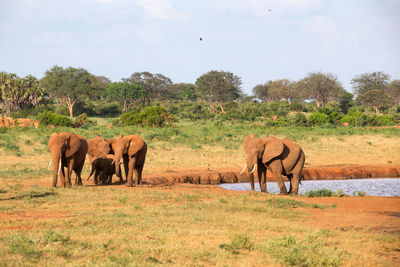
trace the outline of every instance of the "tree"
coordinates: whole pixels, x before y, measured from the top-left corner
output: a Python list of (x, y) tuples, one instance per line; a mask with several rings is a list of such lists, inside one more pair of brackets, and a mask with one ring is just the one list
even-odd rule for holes
[(271, 87), (272, 81), (270, 80), (265, 83), (256, 85), (252, 90), (255, 96), (259, 99), (265, 102), (269, 102), (271, 101), (278, 100), (277, 97), (272, 94), (270, 89)]
[(195, 85), (197, 90), (202, 97), (204, 99), (212, 103), (213, 112), (215, 113), (215, 102), (219, 102), (222, 112), (224, 112), (222, 103), (228, 101), (232, 101), (237, 99), (241, 96), (242, 92), (241, 87), (241, 81), (240, 77), (230, 72), (220, 71), (210, 71), (197, 78)]
[(148, 91), (149, 93), (146, 99), (149, 105), (151, 101), (158, 100), (160, 101), (170, 99), (171, 95), (170, 90), (170, 85), (172, 85), (171, 79), (161, 74), (153, 74), (149, 72), (135, 72), (128, 78), (122, 78), (123, 82), (131, 83), (132, 84), (141, 85), (144, 89)]
[(304, 78), (300, 82), (301, 86), (304, 86), (304, 91), (307, 98), (316, 101), (317, 107), (324, 107), (328, 101), (339, 101), (340, 96), (345, 92), (340, 82), (338, 82), (337, 77), (331, 73), (311, 72)]
[(95, 96), (99, 94), (99, 83), (95, 76), (91, 74), (86, 70), (82, 68), (77, 68), (69, 67), (65, 69), (59, 66), (54, 66), (53, 68), (45, 72), (45, 77), (40, 82), (45, 89), (49, 96), (55, 98), (59, 104), (66, 104), (69, 110), (71, 119), (73, 116), (73, 110), (74, 106), (78, 100)]
[(347, 113), (350, 107), (354, 106), (355, 102), (353, 98), (354, 98), (354, 95), (352, 93), (346, 92), (340, 97), (339, 104), (341, 109), (344, 114), (348, 114)]
[(387, 74), (383, 72), (373, 72), (371, 73), (366, 73), (356, 76), (351, 81), (354, 91), (356, 95), (360, 95), (365, 93), (370, 90), (385, 90), (387, 85), (390, 78), (391, 77)]
[(8, 115), (13, 111), (19, 110), (24, 107), (26, 108), (30, 108), (38, 105), (44, 94), (42, 89), (39, 84), (39, 82), (35, 76), (29, 75), (24, 78), (20, 78), (15, 74), (8, 74), (4, 72), (0, 72), (0, 102), (5, 106), (7, 115)]
[(170, 93), (171, 95), (171, 99), (180, 100), (186, 100), (195, 101), (197, 97), (195, 90), (195, 86), (193, 84), (189, 83), (176, 83), (169, 86)]
[(144, 103), (144, 101), (148, 95), (148, 91), (143, 88), (142, 86), (134, 84), (130, 84), (126, 82), (115, 82), (107, 85), (106, 90), (107, 94), (111, 99), (123, 102), (123, 112), (125, 112), (132, 106), (135, 101), (140, 100)]
[(392, 98), (395, 105), (400, 105), (400, 80), (392, 80), (387, 86), (387, 95), (391, 97)]
[(293, 98), (292, 85), (291, 81), (287, 79), (279, 79), (281, 80), (276, 80), (271, 82), (269, 89), (270, 94), (275, 98), (279, 99), (277, 100), (283, 99), (290, 103)]
[(376, 114), (379, 114), (379, 109), (386, 105), (390, 104), (392, 100), (388, 97), (386, 93), (381, 90), (377, 89), (378, 90), (369, 90), (362, 94), (358, 95), (357, 99), (362, 105), (372, 107), (375, 109)]

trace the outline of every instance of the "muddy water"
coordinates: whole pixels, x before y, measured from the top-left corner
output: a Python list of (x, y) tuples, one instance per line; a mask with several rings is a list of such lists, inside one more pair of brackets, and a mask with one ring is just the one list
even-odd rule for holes
[[(309, 190), (316, 190), (324, 188), (337, 192), (339, 188), (344, 194), (351, 195), (355, 192), (362, 191), (371, 196), (396, 196), (400, 197), (400, 178), (382, 178), (380, 179), (361, 179), (339, 180), (312, 180), (302, 181), (302, 183), (299, 187), (299, 194), (305, 194)], [(239, 191), (250, 190), (250, 183), (235, 183), (233, 184), (222, 184), (219, 186), (230, 190)], [(267, 191), (270, 193), (277, 194), (280, 192), (276, 182), (267, 182)], [(260, 191), (258, 181), (255, 184), (257, 191)], [(289, 190), (289, 184), (287, 181), (286, 186)]]

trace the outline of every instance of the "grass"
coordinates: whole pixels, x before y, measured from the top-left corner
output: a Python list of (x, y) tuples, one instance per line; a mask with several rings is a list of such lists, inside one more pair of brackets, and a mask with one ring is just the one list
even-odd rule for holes
[[(291, 138), (300, 144), (306, 155), (306, 167), (311, 166), (346, 164), (386, 164), (390, 162), (394, 164), (400, 164), (397, 148), (392, 144), (400, 141), (400, 131), (396, 129), (372, 129), (345, 127), (341, 128), (296, 127), (273, 128), (262, 126), (255, 123), (201, 121), (196, 123), (182, 121), (167, 128), (115, 127), (107, 128), (107, 119), (102, 119), (102, 124), (85, 129), (58, 128), (54, 129), (46, 128), (24, 128), (18, 127), (7, 130), (2, 130), (0, 134), (0, 178), (10, 178), (16, 176), (27, 179), (48, 174), (47, 168), (49, 157), (47, 142), (52, 132), (73, 131), (89, 139), (99, 135), (105, 138), (117, 137), (121, 134), (137, 134), (143, 137), (147, 142), (149, 147), (146, 165), (144, 171), (144, 175), (159, 173), (168, 170), (182, 170), (204, 168), (222, 168), (233, 167), (242, 168), (245, 161), (245, 156), (242, 146), (243, 138), (250, 133), (254, 133), (259, 137), (269, 135)], [(88, 174), (88, 168), (84, 168), (84, 175)]]
[[(312, 211), (334, 210), (337, 206), (312, 203), (303, 196), (285, 197), (255, 193), (225, 193), (209, 191), (203, 187), (189, 189), (164, 186), (144, 186), (132, 189), (106, 186), (96, 187), (49, 188), (51, 181), (51, 172), (48, 168), (49, 157), (47, 142), (52, 132), (74, 131), (88, 139), (99, 135), (107, 138), (130, 134), (137, 134), (144, 137), (149, 146), (144, 175), (148, 175), (170, 170), (243, 167), (245, 157), (242, 147), (243, 137), (252, 132), (258, 136), (273, 135), (292, 138), (302, 146), (307, 156), (306, 166), (342, 164), (386, 164), (389, 160), (399, 165), (398, 150), (393, 144), (400, 141), (399, 131), (391, 129), (372, 130), (357, 128), (270, 128), (253, 123), (205, 122), (192, 123), (183, 121), (168, 128), (160, 129), (133, 127), (104, 127), (110, 124), (108, 119), (101, 119), (99, 124), (88, 129), (50, 128), (16, 128), (0, 131), (0, 266), (45, 266), (51, 264), (57, 266), (72, 265), (131, 266), (175, 265), (192, 266), (255, 266), (268, 265), (333, 266), (394, 265), (393, 258), (381, 256), (396, 252), (400, 239), (395, 235), (385, 235), (359, 229), (319, 231), (303, 223)], [(83, 179), (87, 177), (90, 167), (85, 165)], [(28, 186), (33, 181), (39, 185)]]
[[(173, 265), (196, 266), (200, 265), (233, 266), (250, 266), (279, 264), (306, 266), (326, 266), (380, 264), (378, 254), (395, 247), (396, 242), (400, 241), (398, 236), (375, 238), (376, 234), (358, 229), (351, 229), (345, 232), (338, 230), (326, 230), (316, 231), (311, 227), (300, 224), (309, 211), (324, 206), (303, 202), (301, 195), (295, 199), (257, 193), (214, 193), (202, 190), (188, 192), (158, 187), (144, 187), (134, 190), (109, 187), (74, 187), (70, 189), (31, 187), (19, 189), (8, 189), (6, 201), (2, 195), (1, 211), (9, 216), (4, 220), (0, 220), (0, 229), (15, 229), (0, 231), (0, 261), (4, 266), (13, 265), (21, 266), (54, 265), (132, 265), (136, 266)], [(368, 240), (364, 247), (359, 247), (360, 240)]]

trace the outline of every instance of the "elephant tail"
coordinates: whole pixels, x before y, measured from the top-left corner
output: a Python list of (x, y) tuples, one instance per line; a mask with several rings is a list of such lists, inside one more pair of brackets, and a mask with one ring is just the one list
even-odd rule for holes
[(87, 179), (87, 182), (93, 174), (95, 170), (95, 169), (92, 165), (92, 169), (90, 174)]
[(302, 184), (301, 181), (304, 180), (304, 176), (302, 172), (300, 174), (299, 184), (301, 185)]

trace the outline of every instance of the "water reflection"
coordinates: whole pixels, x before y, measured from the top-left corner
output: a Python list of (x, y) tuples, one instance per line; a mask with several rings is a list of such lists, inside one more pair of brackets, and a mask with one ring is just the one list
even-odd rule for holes
[[(302, 183), (299, 187), (299, 194), (305, 194), (309, 190), (316, 190), (324, 188), (337, 192), (340, 188), (344, 194), (351, 195), (355, 192), (362, 191), (371, 196), (400, 196), (400, 178), (381, 178), (379, 179), (361, 179), (339, 180), (312, 180), (302, 181)], [(240, 191), (250, 190), (250, 183), (237, 183), (235, 184), (221, 184), (220, 186), (229, 190)], [(269, 193), (277, 194), (280, 192), (276, 182), (267, 182), (267, 189)], [(258, 181), (255, 185), (257, 191), (260, 191)], [(287, 189), (289, 189), (289, 183), (285, 182)]]

